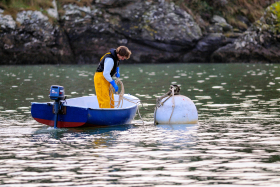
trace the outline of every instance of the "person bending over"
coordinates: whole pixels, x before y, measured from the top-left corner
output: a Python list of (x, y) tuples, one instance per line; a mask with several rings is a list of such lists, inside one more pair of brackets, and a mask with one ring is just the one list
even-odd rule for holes
[(99, 108), (114, 108), (114, 97), (112, 92), (111, 97), (112, 99), (110, 103), (110, 97), (109, 93), (110, 83), (114, 88), (116, 93), (118, 91), (118, 87), (114, 80), (111, 78), (115, 75), (118, 79), (120, 77), (119, 70), (119, 61), (122, 60), (129, 59), (131, 54), (131, 52), (127, 47), (123, 46), (120, 46), (116, 49), (112, 49), (102, 57), (101, 58), (95, 74), (94, 77), (94, 82), (97, 99), (99, 104)]

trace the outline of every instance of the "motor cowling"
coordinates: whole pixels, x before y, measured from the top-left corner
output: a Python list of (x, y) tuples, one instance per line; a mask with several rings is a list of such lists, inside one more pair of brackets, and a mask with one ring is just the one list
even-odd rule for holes
[(52, 85), (50, 88), (50, 94), (49, 96), (51, 100), (57, 100), (55, 101), (63, 100), (65, 99), (65, 95), (64, 88), (63, 86), (56, 85)]

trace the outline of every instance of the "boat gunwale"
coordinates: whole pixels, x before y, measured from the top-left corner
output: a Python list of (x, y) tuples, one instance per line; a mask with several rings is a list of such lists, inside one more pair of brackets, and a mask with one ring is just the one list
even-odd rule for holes
[[(140, 99), (138, 103), (133, 103), (133, 105), (125, 108), (94, 108), (88, 107), (78, 106), (65, 104), (62, 106), (74, 107), (86, 109), (95, 110), (114, 110), (112, 111), (117, 110), (123, 110), (130, 109), (135, 107), (139, 107), (138, 106), (140, 103)], [(31, 102), (31, 106), (33, 104), (38, 104), (53, 105), (53, 102)]]
[(123, 108), (89, 108), (87, 109), (94, 110), (113, 110), (111, 111), (118, 110), (125, 110), (130, 109), (136, 107), (138, 107), (138, 104), (135, 104), (129, 107)]
[[(124, 98), (128, 99), (127, 100), (127, 102), (131, 102), (133, 104), (129, 106), (124, 108), (95, 108), (83, 106), (71, 105), (67, 104), (67, 100), (83, 98), (88, 97), (96, 97), (96, 95), (84, 96), (74, 98), (70, 98), (65, 100), (64, 99), (63, 106), (71, 107), (74, 107), (93, 110), (98, 110), (105, 111), (103, 110), (114, 111), (125, 110), (133, 108), (138, 106), (141, 102), (141, 100), (135, 96), (134, 96), (130, 94), (124, 94)], [(49, 101), (47, 102), (31, 102), (31, 106), (33, 104), (39, 104), (54, 105), (54, 101)], [(135, 102), (132, 102), (128, 100), (135, 100)]]

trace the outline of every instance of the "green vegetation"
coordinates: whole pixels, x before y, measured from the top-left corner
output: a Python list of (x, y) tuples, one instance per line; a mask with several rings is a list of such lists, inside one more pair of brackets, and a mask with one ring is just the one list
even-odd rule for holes
[(277, 2), (268, 7), (265, 11), (263, 18), (259, 20), (254, 23), (255, 30), (257, 30), (260, 32), (267, 31), (276, 35), (280, 33), (280, 2)]
[(30, 9), (35, 10), (45, 9), (53, 7), (52, 4), (52, 0), (0, 0), (0, 8), (7, 10), (8, 9), (22, 10), (26, 10)]
[(24, 10), (38, 10), (44, 12), (43, 10), (47, 9), (48, 8), (53, 8), (52, 1), (53, 0), (0, 0), (0, 8), (3, 9), (4, 9), (4, 14), (6, 14), (10, 15), (15, 19), (18, 12)]
[(91, 5), (93, 0), (57, 0), (57, 3), (61, 5), (59, 6), (62, 6), (66, 4), (76, 4), (78, 6), (89, 6)]
[[(47, 15), (47, 13), (46, 9), (51, 8), (53, 8), (52, 1), (54, 0), (0, 0), (0, 8), (3, 9), (4, 9), (4, 14), (10, 15), (15, 19), (18, 12), (24, 10), (36, 10), (40, 11), (44, 14)], [(63, 5), (68, 4), (75, 4), (79, 6), (90, 6), (93, 0), (56, 0), (58, 9), (58, 13), (61, 15), (65, 14), (64, 13), (63, 8), (62, 10)]]
[[(265, 8), (276, 2), (276, 0), (169, 0), (169, 2), (173, 1), (176, 4), (184, 9), (196, 19), (198, 23), (202, 23), (198, 21), (201, 17), (207, 25), (210, 21), (213, 15), (219, 15), (225, 18), (229, 24), (237, 28), (247, 29), (247, 26), (242, 20), (238, 19), (240, 16), (245, 17), (252, 23), (261, 18), (264, 12)], [(202, 27), (204, 25), (199, 25)]]
[(270, 23), (267, 24), (275, 25), (274, 26), (277, 32), (280, 32), (280, 2), (276, 2), (278, 3), (275, 3), (270, 6), (266, 9), (265, 20)]

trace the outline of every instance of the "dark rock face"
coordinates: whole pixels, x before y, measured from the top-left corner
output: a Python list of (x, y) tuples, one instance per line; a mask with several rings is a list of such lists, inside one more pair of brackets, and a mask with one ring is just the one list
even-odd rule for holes
[(0, 10), (0, 23), (3, 29), (0, 32), (0, 54), (2, 58), (1, 64), (41, 64), (45, 63), (52, 64), (75, 63), (79, 64), (92, 63), (98, 63), (101, 56), (111, 48), (115, 48), (121, 45), (125, 45), (132, 51), (132, 55), (128, 62), (154, 63), (182, 61), (183, 54), (194, 48), (197, 42), (202, 36), (200, 29), (191, 16), (181, 9), (173, 4), (167, 3), (163, 1), (155, 2), (135, 0), (121, 1), (112, 0), (100, 1), (96, 0), (90, 7), (80, 7), (76, 5), (69, 4), (64, 6), (65, 15), (59, 19), (59, 24), (52, 24), (47, 17), (38, 11), (27, 11), (19, 12), (16, 20), (4, 18)]
[[(267, 45), (258, 43), (259, 42), (252, 42), (248, 43), (242, 39), (246, 36), (243, 36), (234, 43), (232, 44), (227, 45), (217, 50), (212, 54), (211, 59), (212, 62), (249, 62), (256, 63), (260, 62), (264, 63), (271, 62), (279, 62), (280, 60), (280, 43), (275, 41), (271, 41), (271, 38), (266, 38)], [(250, 33), (250, 37), (254, 33)]]
[[(48, 17), (44, 15), (39, 11), (23, 11), (18, 13), (15, 21), (10, 15), (3, 15), (3, 10), (0, 9), (0, 50), (1, 60), (0, 64), (79, 64), (98, 63), (100, 58), (111, 48), (115, 48), (121, 45), (127, 46), (132, 52), (132, 57), (126, 62), (135, 63), (157, 63), (180, 62), (253, 62), (257, 61), (274, 62), (278, 59), (279, 50), (279, 38), (274, 29), (266, 30), (268, 23), (260, 22), (261, 24), (252, 26), (250, 30), (240, 36), (233, 32), (232, 26), (228, 24), (224, 18), (215, 15), (212, 20), (212, 24), (207, 27), (207, 33), (202, 34), (201, 29), (191, 16), (183, 10), (171, 3), (165, 2), (164, 0), (152, 1), (130, 0), (95, 0), (91, 6), (80, 7), (72, 4), (67, 4), (63, 6), (65, 14), (59, 18), (57, 22), (52, 23)], [(262, 20), (268, 20), (269, 24), (276, 22), (266, 17)], [(247, 19), (240, 17), (248, 26), (250, 24)], [(53, 14), (58, 16), (57, 11)]]
[(213, 53), (211, 57), (211, 61), (218, 62), (273, 62), (275, 63), (280, 62), (280, 46), (279, 13), (275, 7), (280, 7), (280, 2), (277, 2), (266, 9), (264, 16), (260, 20), (256, 22), (232, 44), (227, 45), (219, 49)]
[[(23, 11), (18, 14), (17, 22), (21, 25), (20, 26), (14, 27), (8, 27), (4, 28), (0, 34), (0, 48), (1, 64), (42, 64), (46, 63), (51, 64), (57, 64), (63, 62), (71, 63), (75, 63), (73, 60), (73, 56), (69, 45), (64, 45), (68, 41), (63, 32), (59, 27), (53, 25), (48, 22), (48, 18), (40, 12), (36, 11)], [(14, 20), (10, 20), (11, 22)]]
[[(64, 5), (65, 15), (62, 19), (64, 29), (68, 35), (72, 50), (76, 58), (76, 63), (89, 63), (98, 62), (100, 57), (111, 48), (115, 48), (121, 45), (127, 46), (133, 53), (129, 62), (149, 62), (154, 63), (158, 62), (179, 61), (184, 52), (193, 48), (198, 40), (201, 36), (201, 32), (199, 27), (194, 21), (191, 16), (174, 5), (166, 3), (157, 3), (138, 1), (122, 3), (118, 1), (107, 1), (102, 3), (97, 3), (91, 7), (83, 8), (73, 5)], [(105, 5), (112, 5), (107, 9)]]
[(200, 40), (197, 44), (193, 50), (188, 53), (184, 55), (183, 60), (185, 62), (210, 62), (211, 58), (211, 54), (222, 46), (224, 46), (227, 44), (232, 42), (233, 41), (228, 38), (226, 38), (223, 34), (219, 33), (211, 33)]

